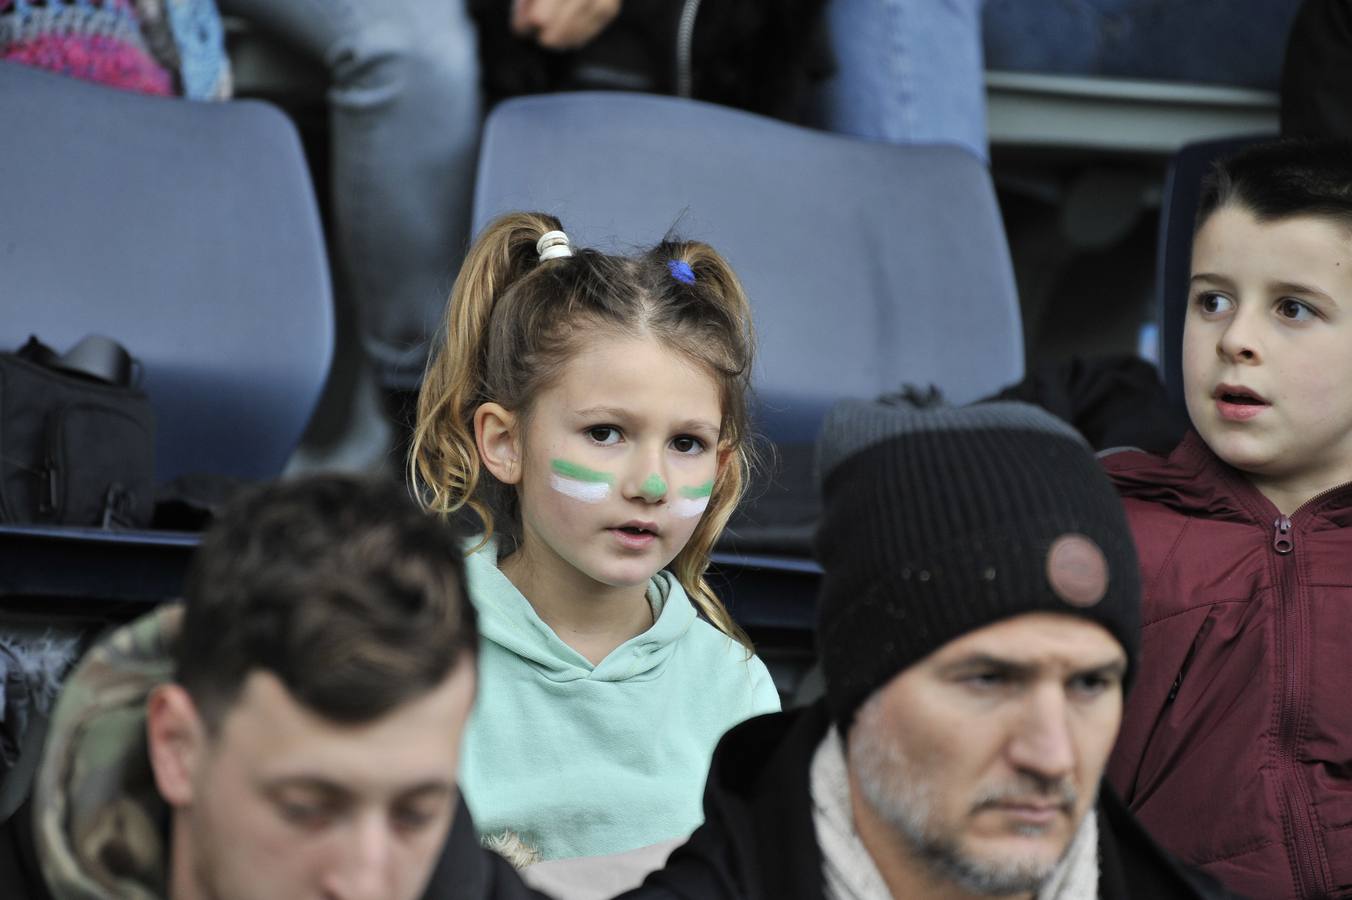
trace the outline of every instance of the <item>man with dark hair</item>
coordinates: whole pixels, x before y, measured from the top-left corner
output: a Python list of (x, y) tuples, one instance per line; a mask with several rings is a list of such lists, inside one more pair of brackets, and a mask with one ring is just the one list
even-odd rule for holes
[(1121, 505), (1084, 441), (1067, 426), (1032, 407), (1011, 403), (923, 410), (849, 401), (831, 411), (819, 448), (824, 505), (815, 546), (825, 573), (820, 599), (818, 640), (826, 697), (810, 707), (752, 719), (728, 732), (716, 751), (705, 795), (706, 824), (630, 897), (646, 900), (795, 900), (949, 900), (992, 896), (1044, 900), (1205, 898), (1225, 895), (1166, 856), (1100, 782), (1122, 714), (1123, 694), (1136, 665), (1140, 594), (1136, 557)]
[(317, 477), (255, 490), (234, 503), (203, 541), (187, 580), (185, 604), (161, 607), (95, 647), (67, 681), (57, 706), (30, 805), (18, 810), (0, 847), (0, 882), (5, 896), (170, 898), (177, 900), (300, 898), (532, 897), (505, 864), (480, 850), (456, 787), (460, 739), (475, 696), (477, 631), (457, 542), (439, 521), (420, 512), (397, 485), (339, 477)]

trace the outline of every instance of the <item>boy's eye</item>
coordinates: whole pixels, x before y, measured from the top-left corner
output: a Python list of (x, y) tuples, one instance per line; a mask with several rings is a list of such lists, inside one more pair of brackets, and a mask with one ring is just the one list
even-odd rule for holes
[(1233, 302), (1226, 296), (1216, 293), (1202, 293), (1197, 300), (1198, 307), (1205, 313), (1212, 314), (1225, 312), (1233, 308)]
[(693, 454), (701, 452), (705, 449), (704, 442), (698, 438), (688, 435), (682, 435), (673, 439), (670, 446), (677, 452), (683, 454)]
[(1290, 298), (1283, 298), (1277, 302), (1277, 311), (1280, 317), (1295, 321), (1305, 321), (1316, 317), (1313, 309), (1303, 302)]
[(618, 442), (620, 435), (619, 429), (613, 426), (597, 426), (588, 429), (587, 434), (594, 442), (604, 445), (610, 445)]

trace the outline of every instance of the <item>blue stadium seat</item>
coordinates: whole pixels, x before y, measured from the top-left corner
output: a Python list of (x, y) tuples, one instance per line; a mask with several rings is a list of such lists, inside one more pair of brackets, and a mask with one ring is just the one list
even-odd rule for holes
[[(32, 334), (62, 351), (93, 332), (122, 342), (143, 365), (144, 383), (157, 419), (156, 480), (198, 472), (258, 480), (278, 475), (300, 439), (329, 370), (333, 343), (332, 297), (321, 227), (306, 164), (295, 131), (280, 112), (260, 102), (196, 103), (117, 91), (9, 63), (0, 63), (0, 150), (4, 173), (0, 200), (0, 348), (15, 349)], [(185, 536), (6, 526), (0, 530), (0, 595), (87, 590), (121, 596), (124, 589), (154, 595), (175, 582), (163, 567), (164, 555), (181, 563), (193, 541)], [(60, 559), (85, 561), (62, 569)]]
[[(724, 253), (743, 279), (755, 311), (760, 353), (756, 372), (758, 429), (810, 471), (810, 446), (825, 411), (836, 398), (876, 396), (908, 385), (938, 385), (952, 402), (969, 402), (1021, 379), (1024, 362), (1019, 308), (1007, 245), (989, 173), (978, 160), (957, 148), (891, 145), (838, 136), (696, 101), (626, 93), (578, 93), (519, 98), (499, 104), (486, 122), (473, 210), (476, 232), (498, 214), (520, 208), (556, 213), (577, 244), (622, 250), (656, 243), (673, 225), (681, 236), (706, 240)], [(811, 627), (815, 564), (795, 556), (742, 548), (717, 556), (734, 612), (745, 625), (775, 629)], [(798, 546), (810, 522), (761, 522), (798, 528)], [(795, 485), (794, 490), (814, 492), (809, 478)]]

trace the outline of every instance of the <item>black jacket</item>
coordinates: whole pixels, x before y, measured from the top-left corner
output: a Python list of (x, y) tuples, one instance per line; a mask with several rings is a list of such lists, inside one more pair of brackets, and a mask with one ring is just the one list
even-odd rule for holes
[[(722, 739), (715, 753), (704, 800), (706, 820), (685, 845), (673, 853), (664, 869), (650, 875), (641, 887), (622, 896), (631, 900), (823, 900), (822, 864), (813, 824), (810, 791), (810, 762), (830, 723), (823, 702), (805, 708), (753, 718), (733, 729)], [(1186, 870), (1157, 846), (1106, 787), (1098, 802), (1101, 900), (1206, 900), (1233, 897), (1204, 876)]]
[[(505, 860), (479, 846), (472, 820), (462, 798), (450, 833), (423, 900), (550, 900), (546, 895), (528, 888)], [(0, 825), (0, 895), (7, 900), (53, 900), (41, 873), (33, 840), (31, 800), (20, 806), (13, 816)]]

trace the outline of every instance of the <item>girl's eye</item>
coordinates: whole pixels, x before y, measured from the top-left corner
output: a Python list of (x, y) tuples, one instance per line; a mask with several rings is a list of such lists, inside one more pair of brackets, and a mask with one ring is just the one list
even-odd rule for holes
[(1291, 321), (1306, 321), (1316, 317), (1313, 309), (1303, 302), (1290, 298), (1282, 298), (1277, 304), (1278, 315)]
[(1229, 311), (1234, 305), (1230, 298), (1218, 293), (1209, 293), (1200, 294), (1196, 302), (1203, 313), (1210, 314), (1216, 314)]
[(617, 443), (620, 438), (620, 434), (619, 429), (612, 426), (598, 426), (587, 429), (587, 434), (595, 443), (603, 445), (611, 445)]
[(682, 435), (673, 439), (671, 443), (672, 448), (677, 452), (683, 454), (696, 454), (702, 452), (705, 448), (704, 442), (698, 438), (688, 435)]

